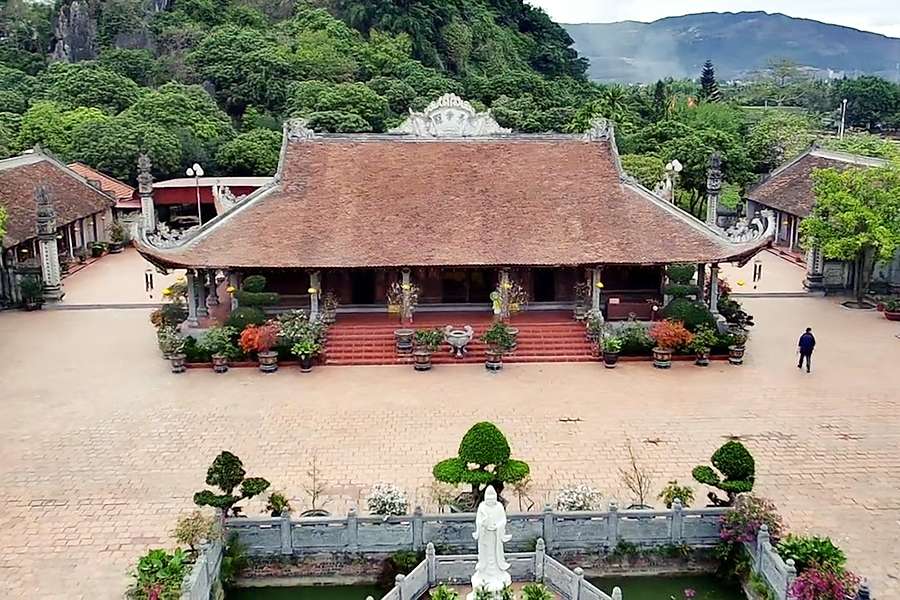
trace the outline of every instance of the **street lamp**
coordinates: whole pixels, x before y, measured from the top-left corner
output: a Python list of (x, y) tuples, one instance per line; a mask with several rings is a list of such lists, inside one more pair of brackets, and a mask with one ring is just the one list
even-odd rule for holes
[(201, 201), (199, 183), (199, 178), (203, 176), (204, 172), (202, 168), (198, 163), (195, 163), (185, 171), (189, 177), (194, 177), (195, 181), (196, 198), (198, 213), (198, 224), (203, 225), (201, 207)]
[(842, 100), (841, 107), (841, 119), (839, 129), (839, 139), (844, 140), (846, 118), (848, 102), (846, 98)]
[(675, 202), (675, 193), (677, 177), (683, 170), (683, 165), (676, 159), (667, 163), (665, 169), (670, 182), (671, 196), (670, 200), (674, 204)]

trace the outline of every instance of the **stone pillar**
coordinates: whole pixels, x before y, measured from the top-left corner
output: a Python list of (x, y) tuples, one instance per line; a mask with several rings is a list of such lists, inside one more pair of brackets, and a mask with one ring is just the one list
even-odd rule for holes
[(196, 328), (199, 325), (197, 311), (197, 291), (195, 281), (195, 275), (193, 271), (188, 269), (186, 273), (187, 289), (187, 305), (188, 313), (187, 322), (188, 326)]
[(358, 551), (358, 536), (359, 532), (358, 521), (358, 514), (356, 508), (354, 507), (349, 510), (347, 520), (347, 547), (350, 552), (354, 552)]
[(592, 300), (592, 311), (599, 314), (601, 309), (601, 297), (603, 286), (601, 278), (602, 271), (602, 267), (598, 266), (592, 269), (591, 278)]
[(710, 270), (710, 283), (709, 306), (710, 312), (714, 315), (718, 315), (718, 310), (717, 305), (719, 296), (718, 281), (718, 271), (719, 267), (717, 263), (712, 263)]
[(217, 281), (219, 272), (213, 271), (209, 271), (207, 305), (210, 307), (219, 305), (218, 290), (219, 281)]
[(534, 566), (535, 580), (538, 582), (542, 582), (544, 577), (544, 563), (546, 551), (546, 547), (543, 538), (538, 538), (535, 547), (535, 561)]
[[(234, 272), (229, 272), (227, 277), (228, 281), (228, 287), (234, 288), (234, 290), (239, 289), (239, 283), (240, 285), (238, 274)], [(230, 298), (231, 308), (231, 312), (237, 309), (239, 305), (236, 295), (231, 294)]]
[(421, 549), (424, 542), (424, 513), (421, 506), (416, 506), (413, 513), (412, 526), (413, 548), (414, 551), (418, 551)]
[(574, 576), (571, 584), (570, 597), (566, 600), (579, 600), (581, 587), (584, 579), (584, 573), (582, 567), (576, 567), (573, 571)]
[(698, 293), (697, 300), (702, 303), (705, 299), (704, 291), (705, 283), (705, 267), (706, 267), (705, 263), (699, 263), (697, 266), (697, 286), (699, 290)]
[(404, 268), (401, 272), (401, 291), (402, 295), (401, 306), (401, 323), (406, 324), (412, 323), (412, 312), (410, 290), (411, 292), (411, 273), (409, 268)]
[(543, 511), (542, 535), (541, 539), (545, 541), (545, 550), (552, 550), (555, 537), (555, 516), (551, 505), (546, 504)]
[(311, 321), (319, 317), (319, 297), (321, 293), (321, 274), (318, 270), (310, 274), (310, 287), (308, 291), (310, 295), (310, 311), (309, 318)]
[(287, 511), (281, 514), (279, 526), (280, 526), (281, 554), (286, 556), (293, 555), (292, 540), (292, 526), (290, 514)]
[(36, 191), (38, 243), (41, 265), (43, 285), (43, 296), (46, 301), (56, 301), (61, 300), (63, 296), (61, 274), (56, 236), (56, 213), (53, 207), (48, 193), (45, 187), (40, 186)]
[(437, 575), (436, 552), (435, 545), (431, 542), (429, 542), (426, 547), (426, 565), (429, 587), (437, 586)]
[(805, 287), (812, 290), (824, 288), (823, 261), (821, 251), (818, 247), (813, 247), (807, 253), (807, 268), (806, 277), (804, 283)]
[(197, 270), (195, 277), (195, 285), (197, 289), (197, 316), (200, 318), (209, 318), (209, 313), (207, 303), (207, 280), (208, 272), (204, 270)]
[(710, 156), (707, 174), (707, 208), (706, 223), (711, 226), (717, 226), (717, 216), (719, 199), (721, 194), (722, 182), (721, 157), (717, 151)]
[(618, 503), (614, 500), (609, 501), (608, 516), (608, 537), (607, 548), (611, 550), (615, 549), (618, 543), (619, 536), (618, 529)]
[(149, 233), (156, 230), (156, 215), (152, 197), (152, 186), (153, 178), (151, 174), (151, 162), (147, 154), (141, 153), (138, 158), (138, 174), (137, 178), (141, 205), (141, 226), (145, 232)]
[(672, 515), (671, 528), (670, 543), (673, 545), (680, 545), (683, 540), (683, 506), (682, 502), (679, 498), (675, 498), (672, 504)]

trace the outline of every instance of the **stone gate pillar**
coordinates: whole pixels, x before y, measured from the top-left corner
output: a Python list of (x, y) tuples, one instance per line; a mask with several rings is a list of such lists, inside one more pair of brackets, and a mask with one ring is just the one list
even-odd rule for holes
[(60, 301), (64, 295), (62, 288), (61, 274), (56, 236), (56, 213), (53, 207), (48, 193), (45, 187), (41, 186), (34, 192), (37, 205), (37, 221), (38, 239), (43, 285), (43, 298), (48, 301)]
[(138, 158), (138, 174), (137, 178), (141, 205), (141, 226), (145, 232), (150, 233), (156, 231), (156, 216), (152, 196), (152, 186), (153, 178), (151, 174), (151, 162), (147, 154), (141, 153)]
[(719, 297), (718, 276), (719, 265), (716, 263), (712, 263), (710, 270), (710, 283), (709, 306), (710, 311), (714, 316), (719, 314), (717, 306)]
[(601, 297), (603, 286), (601, 278), (602, 272), (602, 267), (598, 266), (592, 269), (591, 276), (592, 302), (592, 310), (596, 313), (600, 313), (601, 307)]
[(714, 152), (710, 157), (709, 166), (707, 173), (707, 208), (706, 223), (714, 228), (717, 224), (718, 206), (721, 193), (723, 175), (721, 168), (721, 157), (718, 152)]
[(805, 287), (811, 290), (818, 290), (824, 287), (823, 263), (821, 250), (817, 247), (813, 247), (807, 252), (806, 263), (807, 268), (804, 283)]
[(199, 326), (197, 311), (197, 290), (194, 272), (190, 269), (186, 270), (187, 292), (187, 307), (188, 311), (187, 324), (190, 327), (195, 328)]

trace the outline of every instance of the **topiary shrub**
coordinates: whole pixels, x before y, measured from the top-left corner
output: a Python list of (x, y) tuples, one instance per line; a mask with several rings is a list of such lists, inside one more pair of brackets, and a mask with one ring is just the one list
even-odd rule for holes
[(241, 287), (244, 291), (253, 293), (264, 292), (267, 281), (265, 277), (261, 275), (252, 275), (245, 278), (244, 279)]
[(711, 467), (704, 465), (695, 467), (692, 472), (694, 479), (700, 483), (722, 490), (728, 495), (727, 501), (721, 499), (713, 492), (709, 492), (708, 497), (712, 503), (719, 506), (733, 506), (737, 494), (751, 492), (755, 478), (755, 462), (751, 454), (739, 441), (729, 441), (719, 448), (711, 457), (711, 463), (718, 473)]
[(260, 308), (247, 306), (240, 306), (232, 312), (226, 320), (225, 325), (233, 328), (238, 331), (243, 331), (249, 325), (261, 325), (266, 322), (266, 315)]
[[(234, 517), (239, 515), (240, 507), (234, 506), (237, 502), (263, 493), (271, 484), (263, 478), (245, 478), (246, 472), (240, 459), (229, 451), (223, 451), (214, 460), (207, 472), (206, 481), (208, 485), (218, 487), (222, 493), (218, 494), (210, 490), (204, 490), (194, 494), (193, 499), (198, 506), (209, 506), (222, 509), (224, 515), (228, 516), (229, 510)], [(240, 485), (240, 495), (236, 496), (232, 493)]]
[(709, 309), (702, 303), (682, 297), (675, 297), (662, 310), (663, 319), (682, 322), (686, 329), (691, 332), (695, 332), (700, 328), (704, 326), (716, 329), (716, 321)]
[(263, 275), (252, 275), (244, 278), (240, 289), (234, 292), (234, 296), (238, 301), (240, 307), (258, 307), (277, 304), (280, 299), (280, 295), (273, 292), (265, 292), (267, 280)]
[(697, 272), (696, 265), (690, 264), (673, 264), (666, 267), (666, 274), (670, 282), (674, 284), (689, 284)]
[(510, 447), (503, 433), (491, 422), (480, 422), (471, 427), (461, 441), (457, 457), (447, 459), (436, 464), (433, 469), (433, 476), (439, 481), (452, 484), (468, 484), (472, 486), (472, 494), (480, 501), (484, 489), (491, 484), (499, 495), (506, 483), (514, 483), (523, 479), (530, 473), (528, 463), (510, 458)]

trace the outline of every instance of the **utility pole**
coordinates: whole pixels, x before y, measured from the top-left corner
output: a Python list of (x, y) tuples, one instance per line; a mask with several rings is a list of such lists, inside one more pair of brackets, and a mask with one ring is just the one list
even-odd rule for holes
[(848, 99), (844, 98), (842, 102), (841, 107), (841, 120), (839, 128), (839, 139), (842, 140), (844, 139), (845, 129), (846, 113), (847, 111)]

